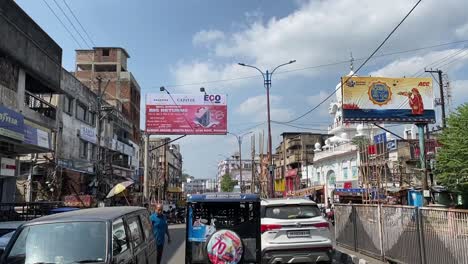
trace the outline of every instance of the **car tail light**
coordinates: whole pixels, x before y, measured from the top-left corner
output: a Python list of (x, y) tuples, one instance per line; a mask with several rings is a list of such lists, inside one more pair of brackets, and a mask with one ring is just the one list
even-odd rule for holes
[(263, 233), (267, 231), (277, 230), (282, 228), (282, 226), (277, 224), (262, 224), (261, 227), (261, 233)]
[(329, 228), (329, 223), (327, 222), (321, 222), (319, 223), (313, 224), (314, 227), (319, 228)]

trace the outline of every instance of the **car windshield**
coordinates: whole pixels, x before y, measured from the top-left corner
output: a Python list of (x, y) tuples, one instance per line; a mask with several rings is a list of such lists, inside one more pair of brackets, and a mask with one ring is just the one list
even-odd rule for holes
[(24, 264), (47, 263), (65, 263), (104, 262), (106, 258), (106, 224), (103, 222), (72, 222), (70, 223), (59, 223), (35, 225), (24, 227), (13, 245), (11, 250), (6, 258), (6, 263)]
[(265, 212), (265, 218), (284, 219), (289, 219), (310, 218), (320, 216), (320, 211), (317, 206), (313, 205), (283, 205), (279, 206), (270, 206), (266, 207)]

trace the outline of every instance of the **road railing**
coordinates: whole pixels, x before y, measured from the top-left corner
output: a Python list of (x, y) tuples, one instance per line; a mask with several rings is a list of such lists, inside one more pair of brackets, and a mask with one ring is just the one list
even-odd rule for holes
[(348, 205), (336, 204), (335, 209), (335, 223), (336, 241), (338, 245), (385, 261), (390, 261), (398, 263), (419, 263), (423, 264), (442, 263), (468, 263), (468, 210), (462, 210), (392, 205)]

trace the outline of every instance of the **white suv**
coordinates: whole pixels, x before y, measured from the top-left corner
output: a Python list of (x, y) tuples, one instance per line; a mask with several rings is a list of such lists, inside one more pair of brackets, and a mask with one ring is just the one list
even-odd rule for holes
[(314, 263), (319, 262), (328, 263), (332, 263), (333, 245), (331, 238), (329, 222), (323, 217), (315, 202), (301, 198), (287, 198), (285, 199), (274, 199), (262, 200), (261, 205), (261, 217), (262, 247), (263, 263), (273, 264), (282, 263)]

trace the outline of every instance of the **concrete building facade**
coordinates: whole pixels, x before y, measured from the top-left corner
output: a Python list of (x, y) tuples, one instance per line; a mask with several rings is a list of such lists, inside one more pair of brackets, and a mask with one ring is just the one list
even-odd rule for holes
[[(54, 148), (57, 119), (57, 105), (53, 102), (62, 91), (60, 87), (62, 48), (53, 40), (13, 1), (0, 1), (0, 10), (0, 40), (0, 160), (1, 164), (0, 175), (0, 202), (13, 202), (22, 190), (28, 189), (31, 184), (31, 178), (37, 157), (42, 158), (40, 154), (49, 152)], [(26, 180), (19, 185), (17, 179), (25, 174)], [(41, 173), (42, 178), (45, 173)]]
[(141, 90), (139, 85), (132, 73), (128, 71), (127, 65), (127, 61), (130, 57), (124, 48), (117, 47), (96, 47), (91, 50), (76, 50), (76, 63), (75, 76), (82, 82), (94, 91), (98, 91), (98, 84), (96, 81), (96, 76), (101, 76), (103, 81), (101, 90), (105, 91), (103, 99), (112, 105), (128, 119), (132, 122), (132, 130), (130, 135), (120, 135), (123, 137), (128, 137), (134, 142), (139, 142), (141, 136), (140, 131), (140, 110)]

